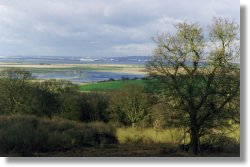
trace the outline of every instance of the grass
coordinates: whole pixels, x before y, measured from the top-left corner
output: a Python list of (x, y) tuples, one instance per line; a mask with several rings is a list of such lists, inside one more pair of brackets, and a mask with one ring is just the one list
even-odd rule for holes
[(167, 129), (157, 130), (153, 128), (148, 128), (144, 129), (138, 128), (118, 128), (116, 132), (117, 140), (118, 138), (119, 143), (124, 144), (142, 144), (146, 145), (157, 144), (164, 144), (169, 143), (178, 145), (182, 140), (182, 131), (179, 129)]
[(122, 81), (124, 80), (110, 81), (102, 82), (86, 84), (87, 85), (81, 85), (80, 87), (80, 91), (84, 92), (93, 91), (103, 91), (116, 90), (120, 89), (126, 85), (128, 84), (132, 84), (143, 85), (146, 83), (142, 80), (138, 80), (140, 79), (136, 80), (128, 80)]

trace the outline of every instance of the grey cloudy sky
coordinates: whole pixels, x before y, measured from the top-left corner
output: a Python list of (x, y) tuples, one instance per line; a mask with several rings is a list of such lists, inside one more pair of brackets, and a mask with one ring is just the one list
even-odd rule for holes
[(151, 38), (158, 33), (167, 32), (174, 32), (174, 24), (182, 20), (196, 22), (200, 23), (205, 29), (210, 24), (213, 17), (223, 17), (233, 19), (239, 23), (240, 17), (240, 4), (239, 0), (0, 0), (0, 56), (20, 55), (59, 56), (86, 56), (90, 57), (109, 56), (141, 56), (150, 55), (154, 44)]

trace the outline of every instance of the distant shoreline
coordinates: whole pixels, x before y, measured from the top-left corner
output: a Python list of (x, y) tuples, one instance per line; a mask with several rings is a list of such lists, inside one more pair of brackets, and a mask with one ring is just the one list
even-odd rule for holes
[[(16, 63), (12, 63), (0, 62), (0, 69), (3, 68), (24, 68), (31, 69), (29, 68), (40, 69), (48, 69), (46, 68), (53, 69), (64, 69), (77, 67), (80, 68), (92, 68), (95, 70), (118, 72), (129, 73), (145, 74), (146, 73), (145, 69), (145, 65), (138, 65), (130, 64), (132, 65), (126, 64), (85, 64), (30, 64)], [(111, 69), (104, 69), (105, 67), (109, 67)]]
[(68, 80), (74, 83), (86, 83), (104, 81), (112, 78), (118, 80), (124, 77), (133, 78), (137, 77), (140, 78), (147, 75), (145, 65), (131, 64), (102, 64), (101, 63), (97, 64), (54, 64), (41, 63), (35, 64), (37, 63), (18, 63), (0, 62), (0, 71), (7, 68), (20, 68), (25, 69), (31, 72), (37, 80), (60, 79)]

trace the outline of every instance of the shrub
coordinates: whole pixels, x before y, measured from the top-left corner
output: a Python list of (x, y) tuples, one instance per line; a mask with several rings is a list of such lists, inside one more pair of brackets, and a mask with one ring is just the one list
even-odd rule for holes
[(13, 153), (17, 152), (23, 155), (24, 156), (28, 156), (33, 152), (41, 151), (45, 149), (46, 145), (47, 135), (46, 136), (47, 131), (38, 127), (39, 122), (38, 121), (35, 117), (31, 116), (25, 117), (20, 116), (6, 117), (2, 117), (1, 115), (0, 120), (0, 152), (7, 153)]
[(4, 155), (10, 155), (33, 156), (37, 152), (43, 152), (64, 151), (76, 147), (98, 146), (102, 146), (108, 144), (112, 144), (117, 142), (115, 135), (114, 127), (110, 125), (104, 123), (98, 122), (87, 124), (67, 120), (60, 118), (54, 118), (50, 120), (33, 116), (21, 116), (17, 115), (15, 116), (0, 116), (0, 153)]
[[(225, 135), (215, 134), (210, 134), (208, 135), (202, 139), (202, 143), (204, 143), (200, 146), (207, 146), (204, 148), (201, 147), (202, 151), (214, 152), (215, 151), (224, 151), (229, 153), (232, 152), (240, 152), (240, 144), (236, 139)], [(210, 147), (207, 147), (208, 146)]]

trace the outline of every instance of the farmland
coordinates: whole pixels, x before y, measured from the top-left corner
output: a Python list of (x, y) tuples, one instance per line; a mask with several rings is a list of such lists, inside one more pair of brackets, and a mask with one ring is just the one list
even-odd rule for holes
[(138, 80), (124, 80), (108, 81), (95, 83), (91, 83), (85, 84), (80, 86), (80, 91), (84, 92), (93, 91), (105, 91), (116, 90), (120, 89), (126, 85), (131, 84), (141, 85), (145, 85), (145, 81), (140, 79), (136, 79)]

